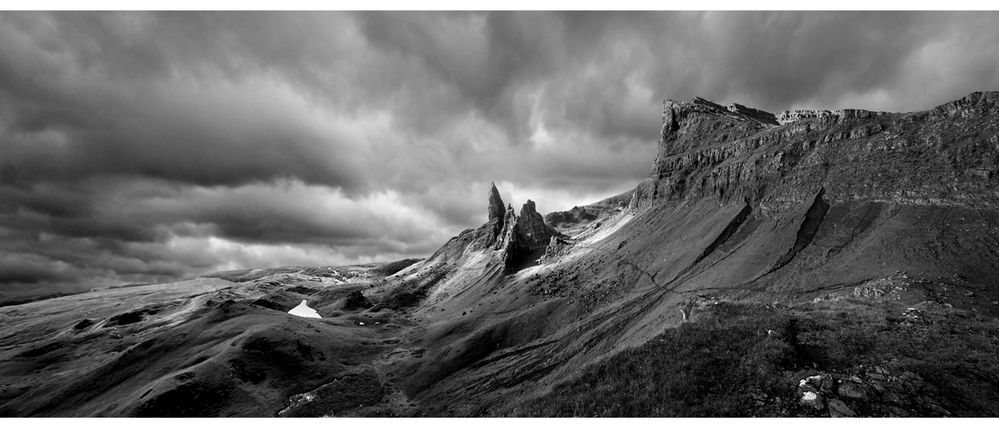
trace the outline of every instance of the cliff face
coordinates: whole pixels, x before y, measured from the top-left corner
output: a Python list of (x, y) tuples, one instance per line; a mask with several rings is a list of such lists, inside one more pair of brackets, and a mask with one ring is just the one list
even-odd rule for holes
[(928, 111), (909, 113), (886, 113), (861, 110), (819, 111), (787, 111), (777, 117), (756, 111), (745, 113), (745, 109), (728, 108), (697, 98), (689, 102), (668, 104), (657, 155), (649, 178), (637, 187), (634, 208), (647, 207), (657, 202), (686, 200), (714, 195), (725, 201), (749, 201), (772, 210), (782, 210), (808, 199), (821, 189), (825, 189), (825, 197), (832, 201), (885, 201), (907, 204), (957, 205), (976, 208), (996, 206), (999, 163), (999, 92), (978, 92)]
[[(642, 344), (670, 342), (658, 335), (685, 322), (695, 322), (705, 308), (721, 302), (801, 309), (807, 305), (822, 314), (835, 305), (856, 305), (857, 317), (896, 312), (917, 306), (938, 307), (949, 316), (960, 313), (999, 318), (999, 259), (999, 177), (999, 92), (977, 93), (922, 113), (883, 113), (860, 110), (784, 112), (778, 116), (742, 105), (722, 106), (700, 98), (666, 105), (659, 147), (650, 176), (630, 192), (574, 210), (549, 215), (563, 236), (550, 229), (528, 201), (518, 215), (508, 206), (500, 223), (499, 204), (490, 203), (490, 221), (481, 228), (467, 231), (443, 248), (463, 254), (414, 313), (434, 324), (418, 342), (428, 353), (407, 367), (406, 392), (438, 406), (427, 411), (433, 415), (475, 409), (516, 409), (527, 395), (575, 377), (588, 365)], [(802, 345), (793, 330), (786, 335), (788, 350)], [(891, 415), (861, 403), (858, 414)], [(776, 394), (789, 397), (799, 385), (796, 379)], [(801, 366), (792, 365), (781, 377), (796, 377)], [(921, 408), (914, 414), (937, 415), (936, 410)], [(731, 379), (712, 379), (726, 389)], [(620, 375), (647, 378), (646, 373)]]

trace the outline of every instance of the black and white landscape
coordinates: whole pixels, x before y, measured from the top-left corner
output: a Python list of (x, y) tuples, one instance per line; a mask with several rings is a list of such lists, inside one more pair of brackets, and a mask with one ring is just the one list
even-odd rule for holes
[(956, 416), (999, 416), (999, 61), (999, 13), (822, 12), (492, 13), (0, 12), (0, 416), (660, 416)]

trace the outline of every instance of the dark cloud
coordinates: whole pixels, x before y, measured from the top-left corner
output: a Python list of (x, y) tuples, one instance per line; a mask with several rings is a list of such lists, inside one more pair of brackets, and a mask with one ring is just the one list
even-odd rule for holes
[(291, 264), (334, 264), (427, 255), (454, 233), (483, 222), (486, 188), (495, 180), (506, 200), (516, 205), (531, 197), (542, 211), (564, 209), (623, 192), (647, 174), (654, 151), (661, 99), (697, 96), (777, 110), (800, 107), (921, 110), (974, 91), (999, 87), (999, 66), (993, 58), (999, 44), (996, 13), (740, 12), (500, 13), (1, 13), (0, 18), (0, 290), (65, 290), (129, 282), (169, 280), (215, 269)]

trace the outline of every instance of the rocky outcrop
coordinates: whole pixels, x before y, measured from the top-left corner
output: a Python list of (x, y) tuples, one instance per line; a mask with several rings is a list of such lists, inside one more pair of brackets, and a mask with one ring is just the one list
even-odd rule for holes
[(565, 226), (578, 224), (591, 221), (597, 218), (597, 214), (589, 211), (585, 207), (575, 206), (573, 208), (567, 211), (558, 211), (547, 214), (544, 218), (545, 222), (555, 227)]
[[(768, 356), (746, 365), (762, 382), (742, 390), (756, 403), (745, 414), (800, 414), (812, 416), (891, 415), (913, 407), (918, 415), (941, 415), (934, 402), (918, 395), (932, 387), (911, 374), (908, 386), (890, 377), (907, 373), (887, 351), (926, 336), (936, 321), (922, 306), (895, 311), (914, 294), (877, 280), (895, 271), (910, 270), (935, 278), (959, 274), (981, 287), (973, 291), (996, 290), (999, 276), (995, 166), (999, 160), (999, 114), (994, 95), (976, 95), (926, 112), (799, 117), (782, 125), (769, 115), (740, 106), (723, 107), (702, 99), (667, 105), (657, 156), (650, 175), (634, 191), (615, 196), (593, 222), (568, 239), (556, 236), (530, 201), (519, 213), (507, 205), (492, 246), (461, 261), (430, 294), (422, 314), (449, 319), (462, 315), (461, 330), (446, 335), (412, 373), (424, 395), (461, 403), (482, 403), (495, 397), (518, 406), (521, 391), (534, 391), (534, 379), (559, 385), (591, 362), (646, 344), (683, 343), (660, 333), (687, 320), (690, 337), (707, 337), (720, 329), (701, 329), (708, 302), (731, 300), (769, 303), (751, 311), (723, 304), (717, 312), (761, 323), (731, 337), (761, 336), (748, 345), (763, 343)], [(865, 319), (875, 304), (891, 305), (890, 323), (876, 308), (869, 328), (853, 322), (838, 331), (842, 319)], [(471, 391), (465, 386), (501, 377), (511, 392)], [(913, 334), (888, 338), (875, 348), (868, 332), (882, 332), (885, 326)], [(975, 298), (978, 314), (999, 313), (999, 298)], [(809, 300), (828, 320), (790, 314)], [(955, 377), (942, 385), (964, 385), (956, 370), (935, 378)], [(966, 385), (978, 391), (990, 384), (986, 375)], [(703, 377), (724, 386), (728, 377), (712, 378), (709, 365)], [(888, 373), (871, 367), (884, 354)], [(608, 212), (622, 215), (597, 227)], [(803, 372), (836, 366), (837, 373)], [(645, 355), (682, 349), (670, 345)], [(597, 213), (590, 204), (575, 212)], [(946, 337), (949, 325), (931, 337)], [(786, 379), (771, 391), (772, 379)], [(637, 212), (622, 214), (622, 203)], [(544, 268), (522, 269), (540, 261)]]
[(786, 110), (776, 117), (777, 121), (780, 125), (785, 125), (799, 120), (812, 119), (826, 119), (834, 121), (857, 118), (867, 118), (889, 114), (890, 113), (856, 109), (826, 110), (804, 109)]
[(504, 218), (506, 210), (502, 199), (494, 183), (492, 183), (490, 188), (488, 200), (488, 217), (487, 224), (491, 225), (494, 232), (494, 236), (498, 235), (502, 229), (504, 224)]
[(507, 224), (506, 210), (504, 207), (504, 203), (495, 185), (491, 183), (488, 199), (488, 212), (487, 223), (478, 229), (476, 239), (474, 243), (474, 248), (481, 249), (493, 247), (497, 242)]
[(566, 238), (558, 236), (553, 236), (545, 250), (544, 254), (541, 259), (541, 263), (547, 263), (555, 260), (560, 257), (565, 255), (571, 247), (572, 243)]
[(552, 237), (558, 235), (552, 228), (545, 223), (544, 219), (536, 210), (535, 204), (532, 200), (528, 200), (522, 207), (520, 215), (517, 219), (514, 231), (515, 244), (529, 248), (543, 247), (547, 245)]
[(516, 213), (512, 205), (508, 205), (506, 209), (503, 222), (504, 226), (499, 234), (493, 249), (500, 250), (508, 246), (513, 239), (514, 228), (517, 221)]
[(497, 263), (504, 264), (504, 272), (513, 272), (538, 262), (552, 238), (563, 236), (546, 223), (543, 217), (536, 210), (535, 202), (529, 200), (523, 205), (519, 217), (511, 205), (505, 205), (496, 187), (492, 184), (488, 197), (487, 222), (476, 229), (467, 229), (449, 241), (427, 260), (427, 265), (456, 266), (471, 251), (485, 251), (494, 252), (491, 257)]
[(744, 106), (740, 104), (734, 103), (726, 107), (730, 112), (735, 113), (741, 116), (746, 117), (765, 123), (773, 123), (778, 120), (772, 113), (757, 109)]
[(488, 193), (487, 222), (478, 228), (472, 229), (466, 229), (443, 245), (439, 250), (427, 260), (427, 264), (438, 264), (453, 265), (464, 255), (467, 250), (481, 250), (499, 248), (501, 239), (508, 224), (509, 214), (504, 207), (504, 203), (496, 187), (492, 184)]
[(698, 98), (685, 102), (668, 102), (665, 107), (659, 146), (650, 176), (637, 186), (631, 208), (641, 210), (658, 203), (716, 197), (723, 203), (746, 201), (761, 208), (756, 213), (767, 216), (806, 202), (820, 189), (825, 189), (825, 196), (831, 203), (849, 201), (882, 201), (913, 205), (940, 205), (982, 208), (999, 206), (999, 195), (994, 190), (999, 184), (999, 92), (978, 92), (922, 113), (889, 113), (852, 109), (832, 111), (818, 110), (787, 111), (776, 117), (741, 106), (726, 107)]
[(561, 235), (545, 222), (543, 217), (536, 210), (534, 201), (529, 200), (523, 205), (519, 217), (512, 214), (512, 206), (508, 211), (507, 220), (512, 219), (512, 225), (506, 230), (502, 242), (503, 259), (506, 272), (513, 272), (529, 265), (536, 263), (544, 254), (545, 250), (552, 239)]
[(627, 210), (630, 212), (635, 212), (639, 209), (640, 203), (638, 189), (632, 192), (631, 197), (627, 206)]

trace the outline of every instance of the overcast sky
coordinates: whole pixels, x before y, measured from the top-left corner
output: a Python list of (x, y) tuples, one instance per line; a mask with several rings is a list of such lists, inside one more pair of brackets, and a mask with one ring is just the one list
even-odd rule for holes
[(330, 265), (426, 256), (459, 231), (485, 222), (488, 183), (495, 180), (504, 198), (518, 207), (530, 197), (542, 212), (567, 209), (628, 190), (650, 172), (663, 98), (686, 99), (696, 95), (724, 103), (736, 102), (773, 111), (805, 107), (908, 111), (925, 109), (977, 90), (999, 89), (999, 15), (992, 13), (289, 13), (0, 13), (0, 294), (54, 288), (80, 288), (181, 278), (215, 270), (286, 265)]

